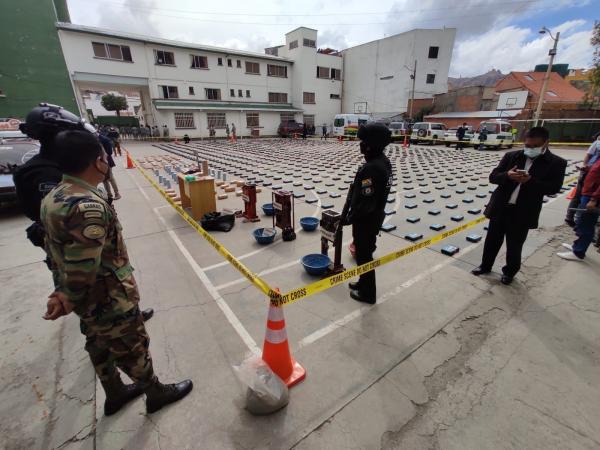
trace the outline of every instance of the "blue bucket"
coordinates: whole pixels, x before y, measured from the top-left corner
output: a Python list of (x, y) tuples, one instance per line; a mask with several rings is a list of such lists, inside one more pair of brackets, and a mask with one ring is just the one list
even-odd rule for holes
[(265, 245), (269, 244), (273, 242), (277, 233), (274, 228), (258, 228), (253, 231), (253, 235), (256, 241), (261, 245)]
[(274, 214), (274, 207), (272, 203), (262, 204), (262, 209), (265, 215), (268, 216), (273, 216)]
[(302, 227), (305, 231), (315, 231), (319, 224), (319, 219), (314, 217), (304, 217), (300, 219), (300, 223)]
[(301, 263), (305, 270), (309, 275), (318, 276), (324, 275), (326, 273), (331, 262), (330, 258), (326, 255), (320, 254), (310, 254), (305, 256), (301, 259)]

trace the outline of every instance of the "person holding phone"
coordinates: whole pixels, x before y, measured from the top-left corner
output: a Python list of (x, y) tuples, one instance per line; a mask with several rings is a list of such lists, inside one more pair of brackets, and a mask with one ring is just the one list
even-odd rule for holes
[(537, 228), (544, 196), (558, 193), (563, 183), (567, 161), (552, 153), (548, 148), (549, 136), (548, 129), (541, 127), (533, 127), (526, 133), (524, 149), (506, 153), (498, 165), (491, 173), (489, 177), (490, 182), (497, 185), (483, 214), (490, 219), (480, 266), (471, 271), (477, 276), (490, 272), (500, 249), (506, 238), (506, 264), (502, 269), (503, 274), (501, 280), (503, 284), (509, 285), (520, 269), (522, 248), (529, 230)]

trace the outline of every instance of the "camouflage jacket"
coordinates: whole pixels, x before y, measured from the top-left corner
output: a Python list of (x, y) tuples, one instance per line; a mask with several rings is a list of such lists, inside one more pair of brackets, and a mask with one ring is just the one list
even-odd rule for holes
[(81, 179), (64, 175), (62, 181), (42, 200), (41, 219), (46, 231), (45, 248), (52, 262), (52, 268), (57, 290), (65, 293), (73, 304), (75, 313), (83, 319), (102, 322), (109, 322), (115, 320), (136, 306), (139, 301), (139, 295), (121, 232), (122, 228), (117, 218), (116, 212), (103, 198), (98, 190)]

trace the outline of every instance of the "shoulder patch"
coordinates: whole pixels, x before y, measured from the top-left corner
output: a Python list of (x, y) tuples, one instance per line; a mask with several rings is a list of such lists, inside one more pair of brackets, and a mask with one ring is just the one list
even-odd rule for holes
[(104, 237), (106, 233), (106, 232), (105, 228), (99, 225), (87, 225), (82, 231), (82, 235), (87, 238), (90, 239), (100, 239)]
[(95, 210), (90, 210), (92, 211), (87, 211), (83, 213), (83, 217), (86, 219), (91, 218), (102, 218), (103, 214), (102, 212)]
[(366, 178), (361, 181), (361, 186), (364, 188), (368, 187), (372, 185), (372, 179), (370, 178)]
[(104, 211), (104, 207), (101, 203), (97, 202), (90, 201), (86, 201), (84, 202), (80, 202), (78, 205), (78, 209), (80, 212), (93, 211), (98, 211), (102, 212)]
[(57, 183), (51, 182), (43, 182), (38, 185), (38, 188), (39, 192), (46, 194), (52, 190), (53, 188), (57, 186)]

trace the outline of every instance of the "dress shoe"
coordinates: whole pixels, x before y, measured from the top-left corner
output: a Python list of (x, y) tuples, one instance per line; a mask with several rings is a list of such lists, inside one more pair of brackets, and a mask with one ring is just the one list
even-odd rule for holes
[(350, 282), (349, 285), (348, 284), (350, 290), (358, 290), (359, 288), (359, 282)]
[(490, 270), (487, 270), (481, 267), (478, 267), (474, 269), (470, 272), (474, 275), (477, 276), (484, 274), (490, 273)]
[(157, 411), (167, 405), (176, 402), (190, 393), (194, 385), (191, 380), (185, 380), (181, 382), (173, 384), (163, 384), (158, 381), (146, 389), (146, 405), (147, 413), (152, 413)]
[(377, 303), (375, 298), (371, 299), (369, 299), (363, 296), (356, 290), (351, 290), (350, 293), (351, 298), (360, 302), (366, 303), (369, 304), (373, 304)]
[(143, 393), (143, 389), (136, 383), (124, 385), (118, 373), (110, 380), (101, 382), (102, 385), (106, 394), (106, 399), (104, 405), (104, 415), (109, 416), (114, 414), (120, 410), (123, 406)]
[(149, 320), (153, 317), (154, 311), (152, 308), (147, 308), (141, 312), (144, 323), (145, 322)]
[(502, 275), (501, 279), (501, 283), (505, 285), (509, 285), (512, 283), (513, 279), (513, 277), (506, 275)]

